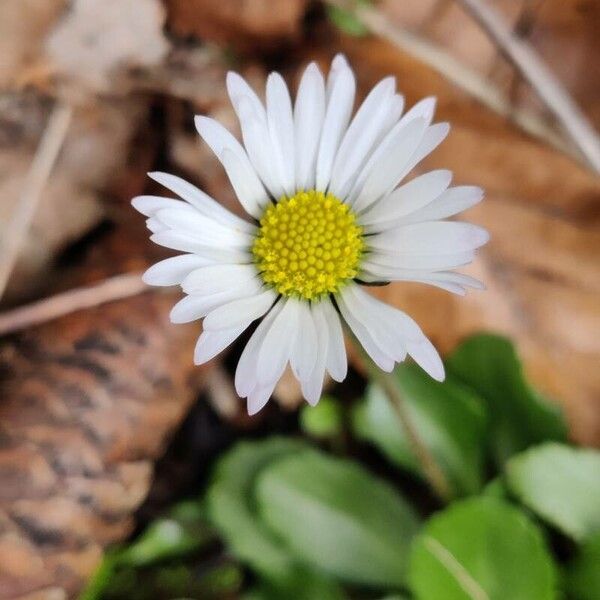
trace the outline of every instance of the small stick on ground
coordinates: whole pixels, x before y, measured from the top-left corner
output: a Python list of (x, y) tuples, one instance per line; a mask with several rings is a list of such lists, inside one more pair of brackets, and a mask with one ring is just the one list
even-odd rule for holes
[(72, 110), (68, 105), (57, 103), (52, 112), (28, 173), (24, 182), (20, 198), (10, 219), (3, 231), (0, 240), (0, 299), (3, 294), (34, 216), (44, 187), (51, 172), (64, 141), (71, 120)]
[(95, 307), (105, 303), (133, 296), (149, 290), (148, 286), (141, 279), (141, 273), (132, 273), (112, 277), (93, 285), (74, 289), (0, 314), (0, 335), (12, 333), (71, 313), (80, 310)]
[(524, 79), (528, 81), (546, 107), (551, 111), (576, 145), (594, 171), (600, 174), (600, 138), (586, 117), (566, 90), (529, 44), (513, 32), (498, 12), (488, 4), (479, 0), (458, 0), (465, 10), (474, 18), (492, 39), (506, 57), (518, 70)]

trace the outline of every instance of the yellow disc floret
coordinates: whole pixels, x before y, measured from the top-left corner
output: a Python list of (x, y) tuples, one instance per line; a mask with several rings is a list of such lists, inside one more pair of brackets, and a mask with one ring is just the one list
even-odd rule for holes
[(255, 261), (264, 281), (282, 295), (314, 300), (324, 295), (337, 292), (343, 284), (357, 275), (359, 263), (364, 247), (361, 227), (356, 224), (356, 216), (349, 207), (331, 194), (311, 190), (302, 191), (291, 197), (283, 197), (275, 204), (270, 204), (262, 216), (258, 233), (252, 248)]

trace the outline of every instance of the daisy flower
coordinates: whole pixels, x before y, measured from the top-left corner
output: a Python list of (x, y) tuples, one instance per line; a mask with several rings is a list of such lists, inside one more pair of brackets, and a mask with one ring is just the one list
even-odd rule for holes
[(480, 202), (482, 190), (469, 186), (450, 187), (451, 173), (446, 170), (430, 171), (398, 186), (405, 176), (446, 137), (450, 127), (445, 123), (432, 124), (435, 101), (429, 97), (403, 114), (404, 102), (391, 76), (377, 83), (353, 116), (356, 85), (354, 75), (343, 55), (335, 56), (326, 81), (314, 62), (304, 70), (294, 103), (282, 77), (277, 72), (268, 75), (265, 105), (239, 74), (229, 72), (226, 86), (240, 124), (243, 144), (218, 122), (204, 116), (195, 117), (197, 131), (222, 163), (248, 220), (236, 216), (199, 189), (176, 176), (157, 171), (149, 176), (178, 196), (180, 200), (140, 195), (132, 203), (146, 217), (154, 243), (185, 253), (156, 263), (143, 276), (148, 284), (160, 286), (180, 285), (186, 295), (171, 311), (171, 321), (179, 324), (203, 318), (203, 330), (195, 349), (195, 364), (207, 362), (227, 347), (255, 321), (261, 319), (240, 357), (235, 376), (236, 390), (247, 402), (250, 415), (264, 407), (288, 362), (308, 403), (315, 404), (320, 398), (325, 372), (338, 382), (346, 378), (347, 360), (341, 323), (342, 318), (377, 366), (388, 372), (408, 355), (436, 380), (444, 380), (444, 367), (436, 350), (411, 317), (368, 294), (365, 284), (412, 280), (464, 295), (466, 287), (482, 287), (479, 281), (452, 270), (472, 262), (475, 250), (489, 239), (486, 231), (472, 224), (444, 220)]

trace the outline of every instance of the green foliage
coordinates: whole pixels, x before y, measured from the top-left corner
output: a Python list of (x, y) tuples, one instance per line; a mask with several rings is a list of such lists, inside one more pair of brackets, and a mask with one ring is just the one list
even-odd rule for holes
[(410, 583), (417, 600), (550, 600), (556, 598), (554, 566), (539, 529), (519, 510), (500, 500), (489, 497), (470, 499), (455, 503), (430, 519), (415, 542), (410, 563)]
[(215, 537), (214, 532), (208, 527), (204, 518), (204, 512), (199, 502), (193, 501), (187, 501), (177, 505), (172, 509), (169, 517), (158, 519), (151, 523), (135, 542), (121, 552), (119, 556), (119, 564), (126, 564), (132, 566), (147, 566), (155, 562), (188, 554), (204, 546)]
[[(398, 386), (411, 420), (419, 433), (446, 474), (456, 495), (476, 493), (482, 487), (482, 473), (484, 458), (484, 438), (486, 430), (486, 421), (482, 401), (466, 388), (449, 382), (441, 384), (428, 377), (417, 365), (403, 364), (396, 368)], [(421, 467), (411, 448), (409, 441), (388, 398), (378, 386), (371, 384), (368, 388), (365, 401), (357, 406), (353, 415), (354, 430), (359, 437), (373, 443), (393, 462), (416, 473), (421, 473)]]
[(343, 430), (343, 411), (338, 400), (330, 396), (323, 396), (315, 407), (305, 404), (300, 411), (300, 426), (305, 433), (317, 439), (326, 438), (332, 438), (341, 434)]
[(345, 580), (386, 587), (397, 587), (404, 583), (409, 544), (418, 527), (418, 521), (413, 511), (395, 490), (354, 463), (346, 460), (331, 458), (311, 450), (276, 461), (260, 475), (257, 484), (257, 495), (261, 517), (285, 543), (290, 550), (304, 562)]
[[(511, 342), (496, 335), (478, 335), (464, 342), (448, 359), (448, 382), (436, 383), (414, 365), (404, 364), (395, 370), (398, 388), (413, 426), (444, 472), (455, 496), (471, 495), (438, 511), (422, 526), (412, 506), (397, 489), (371, 473), (358, 459), (333, 458), (304, 441), (280, 437), (238, 443), (218, 461), (203, 499), (179, 504), (152, 523), (130, 545), (110, 551), (80, 600), (164, 600), (176, 597), (207, 600), (240, 597), (250, 600), (339, 600), (385, 596), (385, 600), (401, 600), (410, 584), (414, 600), (553, 600), (557, 598), (557, 569), (545, 543), (543, 528), (554, 528), (573, 539), (566, 547), (562, 538), (561, 567), (565, 592), (571, 600), (600, 600), (600, 451), (576, 449), (564, 443), (566, 426), (558, 410), (545, 402), (525, 381), (520, 363)], [(371, 382), (364, 398), (351, 409), (354, 437), (372, 443), (390, 462), (424, 479), (422, 471), (390, 400)], [(343, 408), (338, 399), (325, 396), (315, 408), (305, 407), (300, 411), (300, 429), (307, 435), (341, 451), (358, 447), (345, 437)], [(407, 497), (421, 510), (430, 512), (433, 496), (422, 502), (421, 491), (406, 486)], [(255, 587), (245, 593), (244, 580)]]
[[(140, 574), (137, 569), (176, 559), (197, 552), (215, 540), (215, 534), (206, 522), (202, 505), (196, 501), (186, 501), (175, 505), (165, 517), (155, 520), (129, 546), (114, 549), (106, 555), (101, 565), (80, 596), (80, 600), (95, 600), (108, 597), (127, 598), (131, 600), (157, 597), (156, 590), (162, 586), (165, 581), (170, 581), (174, 567), (158, 567), (152, 571), (152, 577), (143, 576), (144, 585), (140, 585), (139, 580)], [(176, 569), (177, 590), (182, 593), (188, 590), (193, 578), (184, 565), (178, 565)], [(168, 585), (170, 592), (176, 591)]]
[(257, 518), (254, 491), (255, 480), (259, 473), (273, 461), (289, 454), (295, 454), (306, 447), (300, 442), (285, 438), (274, 437), (262, 442), (240, 442), (219, 461), (211, 484), (207, 493), (207, 509), (210, 520), (219, 531), (231, 550), (237, 558), (250, 565), (258, 572), (270, 578), (285, 578), (294, 567), (294, 560), (283, 545), (267, 530), (262, 522)]
[(584, 540), (600, 532), (600, 451), (588, 449), (577, 449), (557, 443), (547, 443), (531, 449), (511, 459), (506, 467), (506, 481), (509, 489), (522, 503), (542, 518), (576, 540)]
[[(353, 12), (344, 8), (333, 5), (327, 5), (326, 7), (327, 15), (331, 22), (343, 32), (351, 36), (358, 37), (362, 37), (368, 34), (368, 30), (365, 25), (361, 22)], [(365, 0), (359, 1), (359, 4), (370, 4)]]
[(512, 343), (506, 338), (490, 334), (482, 334), (471, 337), (458, 347), (447, 360), (447, 369), (450, 377), (469, 386), (485, 400), (490, 420), (490, 429), (489, 440), (491, 451), (496, 463), (500, 466), (513, 455), (532, 445), (548, 440), (566, 441), (566, 425), (558, 408), (545, 402), (530, 386), (525, 380), (522, 367)]
[(569, 597), (573, 600), (598, 600), (600, 597), (600, 533), (592, 537), (583, 545), (575, 558), (568, 566), (566, 574), (566, 581)]
[(244, 596), (244, 600), (280, 600), (285, 597), (295, 600), (345, 600), (346, 596), (341, 586), (333, 580), (317, 571), (304, 568), (298, 568), (293, 575), (282, 581), (264, 581), (248, 595)]

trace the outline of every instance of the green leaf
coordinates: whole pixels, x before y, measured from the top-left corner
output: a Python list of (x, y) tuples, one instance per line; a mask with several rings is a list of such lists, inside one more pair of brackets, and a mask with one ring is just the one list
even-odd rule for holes
[(499, 476), (490, 481), (484, 488), (481, 493), (486, 496), (490, 496), (499, 499), (508, 499), (509, 495), (503, 477)]
[(254, 489), (256, 477), (271, 461), (291, 453), (296, 453), (307, 447), (300, 442), (291, 439), (274, 437), (264, 441), (239, 443), (220, 460), (207, 493), (207, 508), (209, 518), (225, 539), (234, 555), (262, 574), (272, 578), (286, 577), (295, 567), (295, 562), (281, 543), (265, 528), (256, 515)]
[[(412, 422), (447, 476), (455, 494), (466, 494), (475, 493), (481, 488), (486, 421), (481, 400), (465, 387), (448, 382), (442, 384), (433, 380), (414, 364), (402, 364), (396, 370), (398, 385)], [(389, 399), (378, 386), (371, 384), (367, 390), (365, 401), (356, 407), (353, 414), (353, 426), (357, 436), (373, 443), (393, 462), (416, 473), (421, 474), (421, 467), (413, 452), (404, 430)]]
[(315, 407), (305, 404), (300, 411), (300, 425), (303, 431), (309, 435), (316, 438), (330, 438), (339, 435), (343, 429), (343, 412), (339, 402), (335, 399), (329, 396), (323, 396)]
[(280, 600), (285, 597), (295, 600), (344, 600), (346, 596), (340, 585), (328, 577), (316, 571), (300, 567), (293, 575), (284, 581), (274, 582), (265, 581), (243, 599), (246, 600)]
[(542, 518), (568, 535), (579, 541), (586, 539), (600, 531), (600, 451), (589, 449), (576, 449), (563, 444), (547, 443), (530, 449), (508, 461), (506, 469), (506, 482), (509, 489), (523, 504)]
[(572, 562), (567, 567), (566, 579), (569, 596), (572, 600), (598, 600), (600, 597), (600, 535), (596, 534), (595, 536), (591, 537), (587, 543), (582, 546), (578, 554)]
[(357, 37), (362, 37), (368, 34), (368, 30), (364, 24), (358, 19), (352, 11), (333, 5), (327, 5), (326, 8), (327, 16), (333, 24), (346, 34)]
[(139, 567), (148, 565), (158, 561), (183, 556), (199, 549), (204, 546), (215, 538), (214, 532), (207, 525), (200, 502), (188, 501), (175, 505), (169, 512), (167, 517), (158, 519), (148, 525), (144, 532), (130, 545), (122, 550), (118, 558), (119, 564)]
[(531, 388), (524, 378), (522, 367), (514, 347), (507, 338), (491, 334), (481, 334), (472, 337), (461, 344), (450, 356), (447, 361), (447, 368), (449, 376), (471, 387), (486, 401), (490, 420), (490, 434), (489, 441), (493, 455), (498, 465), (502, 465), (512, 455), (523, 450), (532, 445), (548, 440), (566, 441), (567, 428), (558, 407), (545, 402), (540, 395)]
[(280, 459), (263, 471), (257, 482), (257, 497), (262, 518), (300, 560), (330, 574), (349, 581), (387, 587), (396, 587), (404, 584), (409, 544), (418, 527), (418, 521), (413, 511), (397, 492), (386, 483), (374, 477), (356, 464), (345, 460), (331, 458), (315, 450)]
[(556, 598), (556, 575), (552, 559), (546, 548), (541, 532), (520, 510), (501, 500), (489, 497), (477, 497), (458, 502), (431, 518), (415, 541), (411, 557), (409, 578), (413, 592), (418, 600), (551, 600)]

